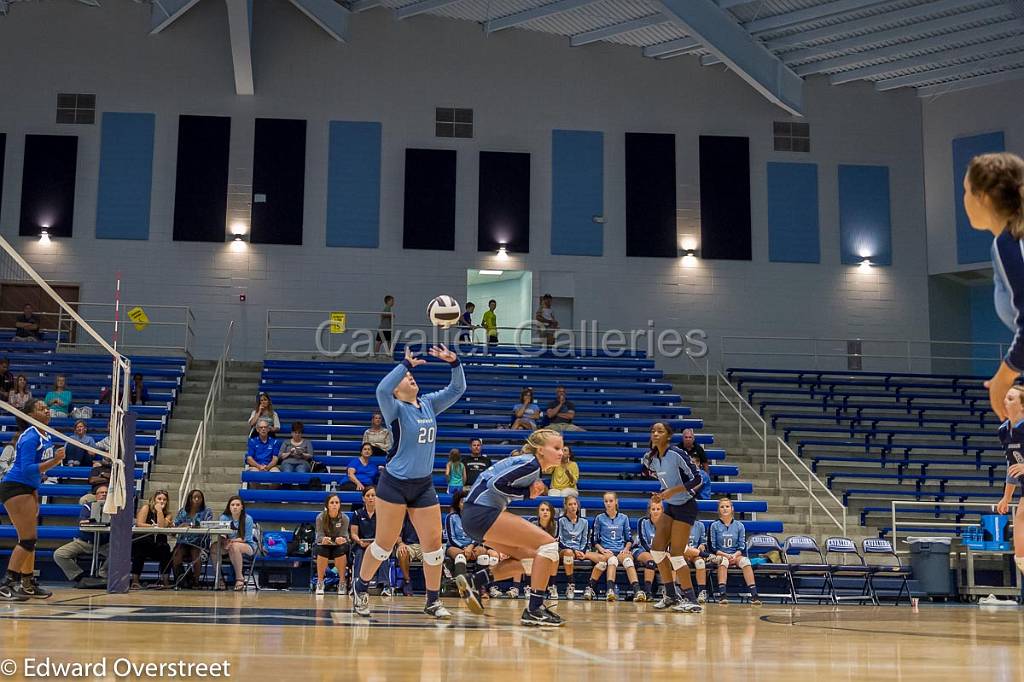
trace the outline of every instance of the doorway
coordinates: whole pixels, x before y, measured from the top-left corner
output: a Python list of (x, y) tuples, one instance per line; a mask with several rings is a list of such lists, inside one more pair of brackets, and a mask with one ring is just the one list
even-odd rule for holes
[[(466, 302), (475, 304), (473, 323), (480, 326), (490, 300), (496, 301), (495, 315), (497, 320), (499, 343), (529, 343), (531, 338), (530, 332), (517, 330), (529, 330), (533, 316), (532, 300), (533, 276), (532, 271), (515, 271), (476, 269), (469, 269), (467, 273), (467, 291)], [(474, 330), (473, 341), (482, 343), (486, 341), (486, 332), (482, 329)]]
[[(44, 340), (52, 340), (58, 324), (59, 308), (57, 303), (35, 283), (13, 282), (1, 282), (0, 287), (0, 328), (14, 330), (16, 317), (22, 314), (25, 305), (30, 303), (38, 316)], [(51, 285), (55, 292), (76, 310), (80, 289), (78, 285)], [(70, 335), (74, 336), (73, 328)]]

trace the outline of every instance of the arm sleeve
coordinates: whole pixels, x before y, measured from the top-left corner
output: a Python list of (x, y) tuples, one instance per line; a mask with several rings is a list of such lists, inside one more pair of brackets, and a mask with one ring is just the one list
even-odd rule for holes
[(397, 401), (393, 393), (407, 372), (411, 371), (412, 365), (404, 360), (398, 365), (381, 380), (376, 389), (376, 398), (386, 424), (390, 424), (398, 416)]
[(560, 516), (556, 521), (556, 539), (558, 543), (560, 549), (570, 549), (563, 541), (563, 530), (562, 517)]
[(91, 517), (91, 504), (82, 504), (79, 517), (80, 522), (88, 521)]
[(624, 538), (624, 543), (633, 543), (633, 534), (630, 522), (628, 516), (625, 518), (623, 538)]
[(719, 531), (719, 525), (716, 523), (712, 523), (710, 531), (710, 543), (712, 552), (717, 552), (719, 548), (720, 544)]
[(1021, 244), (1007, 233), (997, 238), (994, 243), (994, 248), (1006, 281), (1010, 288), (1011, 298), (1015, 314), (1014, 319), (1014, 336), (1010, 346), (1004, 358), (1005, 363), (1012, 369), (1019, 372), (1024, 370), (1024, 259), (1021, 252)]
[(745, 552), (746, 548), (745, 535), (745, 528), (742, 522), (737, 521), (738, 526), (737, 539), (737, 545), (734, 549), (738, 551)]
[(504, 494), (514, 496), (525, 496), (534, 480), (537, 469), (536, 463), (527, 463), (516, 467), (501, 475), (492, 480), (491, 485), (493, 488)]
[(455, 545), (453, 529), (454, 513), (449, 512), (444, 521), (444, 530), (446, 537), (447, 535), (449, 545)]
[(466, 390), (466, 384), (463, 366), (457, 361), (452, 366), (452, 373), (451, 380), (448, 386), (441, 390), (430, 394), (424, 397), (424, 399), (430, 401), (435, 413), (440, 414), (456, 403)]

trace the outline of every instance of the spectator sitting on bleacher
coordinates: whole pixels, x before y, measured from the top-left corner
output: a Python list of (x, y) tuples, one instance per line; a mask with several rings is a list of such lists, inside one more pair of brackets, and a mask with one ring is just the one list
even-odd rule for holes
[(742, 522), (734, 519), (734, 510), (732, 502), (728, 497), (721, 497), (718, 506), (719, 519), (711, 524), (710, 533), (711, 550), (715, 556), (720, 557), (717, 572), (717, 597), (720, 604), (728, 604), (726, 592), (728, 570), (730, 566), (740, 567), (750, 595), (750, 604), (761, 605), (757, 590), (751, 563), (745, 555), (745, 528)]
[(711, 486), (710, 465), (709, 460), (705, 452), (702, 449), (695, 454), (691, 460), (697, 468), (702, 481), (702, 485), (696, 499), (703, 500), (711, 500)]
[(551, 486), (547, 494), (554, 497), (578, 496), (579, 466), (573, 459), (571, 446), (563, 445), (562, 464), (556, 466), (551, 475)]
[(595, 518), (592, 530), (592, 541), (593, 549), (601, 558), (595, 565), (588, 586), (584, 592), (584, 599), (591, 600), (595, 598), (597, 590), (597, 581), (604, 572), (607, 576), (607, 587), (606, 600), (615, 601), (619, 598), (615, 584), (617, 566), (622, 565), (626, 570), (634, 595), (639, 591), (639, 583), (631, 552), (632, 542), (632, 533), (628, 516), (618, 510), (618, 495), (613, 492), (605, 492), (603, 498), (605, 511)]
[(333, 560), (339, 579), (337, 590), (338, 595), (343, 596), (347, 594), (345, 577), (350, 546), (350, 522), (347, 514), (341, 511), (340, 496), (332, 493), (327, 496), (323, 510), (318, 514), (315, 524), (315, 534), (317, 582), (315, 594), (319, 596), (324, 594), (324, 578), (329, 562)]
[(556, 386), (556, 399), (549, 403), (546, 409), (546, 415), (549, 421), (547, 428), (560, 432), (567, 431), (583, 431), (584, 429), (572, 423), (575, 415), (575, 404), (566, 398), (566, 389), (562, 386)]
[(278, 472), (281, 470), (277, 467), (278, 455), (281, 445), (280, 441), (270, 437), (270, 423), (265, 420), (260, 420), (256, 426), (257, 436), (249, 438), (247, 452), (245, 460), (246, 469), (250, 471), (265, 471)]
[[(252, 517), (246, 513), (245, 504), (239, 496), (235, 495), (230, 497), (225, 508), (219, 520), (230, 524), (231, 529), (238, 531), (236, 535), (229, 537), (219, 537), (215, 550), (219, 554), (227, 553), (233, 569), (235, 580), (234, 591), (243, 591), (245, 583), (243, 569), (243, 556), (254, 556), (256, 548), (255, 523)], [(224, 589), (222, 578), (217, 576), (219, 589)]]
[(14, 386), (15, 380), (14, 376), (9, 369), (10, 364), (8, 358), (4, 357), (0, 359), (0, 399), (9, 402), (9, 395)]
[(482, 454), (482, 439), (475, 437), (470, 439), (470, 457), (464, 462), (466, 469), (466, 488), (470, 487), (475, 483), (477, 476), (492, 465), (491, 459), (487, 456)]
[[(169, 587), (167, 573), (171, 560), (171, 551), (166, 534), (160, 533), (138, 535), (132, 542), (131, 563), (132, 582), (130, 589), (136, 590), (141, 589), (141, 574), (146, 560), (153, 560), (157, 562), (161, 583), (154, 583), (153, 588), (160, 589)], [(173, 517), (169, 508), (169, 493), (164, 490), (157, 490), (148, 501), (143, 503), (137, 512), (135, 523), (136, 527), (144, 527), (167, 528), (171, 526)]]
[(25, 304), (23, 308), (23, 313), (16, 318), (15, 322), (16, 332), (13, 341), (24, 342), (36, 342), (41, 341), (40, 327), (38, 318), (34, 313), (32, 304)]
[(257, 436), (259, 422), (266, 421), (269, 425), (269, 432), (271, 437), (275, 438), (281, 427), (279, 418), (273, 407), (269, 394), (262, 392), (258, 395), (256, 406), (251, 412), (248, 424), (251, 428), (250, 434), (250, 438)]
[[(353, 510), (350, 525), (352, 572), (352, 576), (358, 575), (363, 555), (375, 539), (376, 531), (376, 490), (374, 486), (366, 486), (362, 492), (362, 500), (363, 506), (357, 510)], [(381, 584), (382, 596), (392, 596), (392, 590), (388, 574), (388, 563), (381, 564), (375, 579)]]
[(462, 491), (465, 485), (466, 473), (466, 469), (465, 465), (461, 460), (461, 452), (456, 448), (452, 448), (449, 453), (448, 461), (446, 462), (445, 475), (447, 483), (447, 493), (451, 495)]
[(282, 472), (289, 473), (309, 473), (313, 457), (313, 450), (310, 442), (304, 438), (304, 423), (296, 421), (291, 426), (291, 439), (281, 445), (279, 453), (279, 467)]
[(541, 413), (539, 406), (534, 397), (533, 388), (526, 387), (522, 389), (519, 401), (514, 407), (512, 413), (513, 420), (511, 424), (511, 429), (516, 430), (528, 430), (532, 431), (537, 429)]
[(66, 377), (63, 375), (57, 375), (53, 389), (45, 395), (44, 401), (50, 409), (51, 417), (62, 418), (66, 418), (69, 414), (71, 410), (72, 400), (72, 392), (66, 388)]
[(19, 409), (23, 410), (25, 405), (33, 396), (26, 376), (20, 373), (16, 378), (13, 389), (9, 392), (8, 402), (13, 406)]
[(144, 379), (142, 373), (136, 373), (133, 376), (130, 392), (130, 402), (134, 405), (144, 405), (150, 400), (148, 391), (144, 383)]
[(423, 553), (418, 535), (407, 514), (401, 530), (400, 539), (395, 554), (404, 579), (402, 588), (404, 596), (413, 596), (413, 592), (411, 576), (411, 561), (422, 561)]
[(82, 504), (88, 503), (95, 500), (95, 492), (98, 487), (102, 485), (109, 485), (112, 474), (112, 462), (108, 457), (97, 456), (93, 458), (87, 482), (91, 487), (91, 492), (81, 497), (79, 501)]
[(682, 431), (682, 438), (681, 449), (696, 463), (701, 460), (706, 461), (707, 457), (703, 446), (696, 442), (694, 429), (687, 428)]
[[(66, 446), (65, 466), (92, 466), (94, 462), (93, 454), (69, 442)], [(87, 433), (87, 424), (85, 420), (80, 419), (75, 422), (74, 431), (69, 437), (72, 440), (87, 446), (96, 447), (96, 442), (94, 438)]]
[(371, 427), (364, 431), (362, 439), (363, 443), (368, 443), (372, 446), (374, 455), (381, 456), (386, 456), (392, 447), (393, 443), (393, 438), (390, 429), (385, 426), (383, 417), (380, 412), (374, 412), (371, 421)]
[(380, 466), (370, 463), (370, 458), (373, 454), (373, 446), (364, 442), (361, 447), (359, 455), (350, 459), (346, 465), (348, 480), (342, 488), (353, 488), (358, 491), (362, 491), (368, 487), (376, 485), (380, 475)]
[[(109, 534), (96, 534), (82, 530), (76, 538), (58, 548), (54, 552), (54, 560), (64, 573), (68, 580), (74, 582), (76, 587), (97, 587), (105, 583), (107, 572), (107, 557), (109, 545)], [(96, 584), (82, 580), (87, 574), (78, 564), (77, 559), (82, 556), (92, 556), (96, 538), (102, 539), (98, 551), (99, 555), (105, 559), (98, 569), (98, 575), (104, 582)], [(93, 518), (93, 508), (96, 503), (101, 505), (105, 500), (107, 492), (107, 485), (100, 485), (95, 492), (95, 502), (81, 505), (79, 524), (84, 525), (91, 523)]]
[[(208, 549), (209, 545), (208, 537), (194, 534), (186, 534), (178, 537), (172, 556), (172, 566), (177, 584), (182, 581), (181, 565), (185, 562), (191, 562), (191, 570), (188, 575), (188, 586), (194, 586), (200, 573), (204, 551)], [(188, 492), (186, 505), (179, 509), (173, 521), (173, 527), (199, 527), (202, 522), (213, 520), (212, 511), (206, 506), (204, 493), (197, 489)]]

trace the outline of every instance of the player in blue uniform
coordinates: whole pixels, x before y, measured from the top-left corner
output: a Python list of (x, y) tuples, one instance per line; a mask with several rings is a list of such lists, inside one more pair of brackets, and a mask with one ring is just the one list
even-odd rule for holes
[(481, 597), (491, 582), (511, 577), (525, 571), (530, 577), (529, 604), (522, 614), (520, 623), (531, 626), (561, 626), (564, 621), (544, 605), (549, 580), (555, 573), (559, 556), (558, 542), (545, 530), (506, 510), (511, 501), (538, 497), (546, 492), (541, 473), (549, 474), (561, 462), (563, 441), (560, 432), (548, 429), (541, 429), (532, 433), (521, 450), (522, 454), (501, 460), (479, 475), (464, 504), (462, 514), (463, 526), (468, 536), (510, 557), (490, 568), (477, 571), (470, 582), (465, 576), (456, 576), (456, 584), (469, 609), (478, 614), (483, 613)]
[(473, 562), (482, 567), (490, 566), (490, 558), (487, 548), (475, 542), (464, 530), (461, 516), (463, 501), (467, 494), (466, 490), (458, 490), (453, 496), (449, 511), (445, 521), (445, 534), (448, 542), (447, 555), (453, 562), (452, 571), (453, 575), (466, 574), (468, 562)]
[(684, 555), (688, 563), (694, 567), (697, 581), (697, 604), (705, 604), (708, 598), (707, 589), (707, 563), (716, 563), (716, 558), (711, 556), (707, 548), (707, 530), (704, 523), (698, 520), (694, 522)]
[(660, 481), (663, 490), (652, 495), (652, 499), (662, 502), (665, 512), (657, 525), (651, 553), (658, 567), (665, 589), (665, 595), (653, 606), (658, 609), (671, 608), (677, 612), (700, 613), (703, 609), (697, 602), (685, 556), (685, 552), (698, 512), (696, 497), (704, 484), (689, 456), (671, 445), (672, 429), (666, 422), (655, 422), (651, 428), (651, 447), (642, 459), (642, 465)]
[(607, 576), (606, 600), (611, 601), (619, 599), (615, 584), (617, 567), (621, 564), (625, 569), (636, 601), (644, 601), (646, 597), (640, 589), (637, 573), (631, 551), (633, 538), (628, 516), (618, 510), (618, 498), (615, 492), (606, 492), (603, 497), (605, 511), (595, 518), (591, 533), (592, 549), (601, 557), (593, 568), (588, 586), (584, 592), (583, 598), (588, 601), (596, 597), (597, 581), (604, 572)]
[(415, 357), (407, 346), (404, 360), (382, 379), (375, 392), (381, 412), (393, 435), (393, 443), (377, 486), (377, 516), (376, 537), (363, 558), (353, 590), (353, 611), (364, 618), (370, 615), (367, 587), (381, 563), (389, 558), (398, 538), (407, 513), (420, 539), (427, 596), (424, 612), (436, 618), (450, 618), (451, 614), (442, 603), (439, 597), (444, 551), (442, 547), (440, 506), (432, 481), (437, 424), (436, 417), (457, 402), (466, 389), (464, 371), (456, 355), (444, 346), (435, 346), (428, 351), (429, 355), (449, 363), (452, 368), (451, 383), (442, 390), (422, 396), (411, 370), (426, 363), (424, 359)]
[[(1008, 390), (1004, 399), (1004, 408), (1008, 419), (999, 427), (999, 438), (1004, 448), (1007, 461), (1007, 472), (1003, 496), (997, 504), (997, 513), (1007, 514), (1017, 488), (1024, 489), (1024, 405), (1022, 401), (1024, 390), (1019, 386), (1013, 386)], [(1024, 576), (1024, 531), (1014, 533), (1014, 560), (1020, 573)], [(1024, 529), (1024, 505), (1017, 505), (1014, 521), (1014, 529)]]
[(576, 590), (574, 578), (574, 569), (576, 561), (588, 560), (596, 563), (601, 560), (599, 555), (591, 551), (589, 545), (590, 527), (586, 519), (580, 516), (580, 505), (577, 495), (568, 495), (564, 501), (564, 514), (556, 520), (556, 528), (563, 569), (567, 578), (566, 599), (571, 600), (576, 597)]
[[(22, 429), (15, 446), (15, 458), (0, 483), (0, 500), (17, 531), (18, 541), (12, 552), (6, 573), (0, 584), (0, 601), (24, 601), (30, 598), (48, 598), (53, 593), (38, 585), (34, 575), (35, 546), (37, 542), (39, 506), (38, 488), (46, 471), (59, 464), (64, 458), (65, 450), (62, 446), (55, 451), (49, 435), (19, 419), (19, 425)], [(24, 412), (43, 424), (48, 424), (50, 420), (50, 409), (43, 400), (31, 399), (23, 407)]]
[(728, 497), (721, 497), (718, 506), (719, 519), (711, 524), (710, 533), (711, 551), (720, 558), (717, 571), (718, 589), (718, 602), (727, 605), (726, 586), (729, 567), (734, 566), (740, 568), (750, 596), (751, 605), (760, 605), (761, 601), (758, 594), (750, 560), (745, 555), (745, 528), (741, 522), (734, 519), (734, 510), (732, 502)]
[(632, 551), (634, 564), (643, 568), (644, 584), (643, 588), (644, 596), (640, 598), (634, 597), (634, 601), (646, 601), (653, 593), (657, 566), (653, 559), (651, 549), (658, 521), (663, 516), (663, 506), (661, 502), (651, 499), (648, 503), (648, 514), (639, 521), (637, 526), (636, 541)]

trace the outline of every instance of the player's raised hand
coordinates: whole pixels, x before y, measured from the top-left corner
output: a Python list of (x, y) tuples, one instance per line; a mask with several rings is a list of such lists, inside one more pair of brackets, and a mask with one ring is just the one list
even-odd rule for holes
[(449, 363), (454, 363), (458, 359), (455, 353), (442, 344), (439, 346), (434, 346), (428, 350), (428, 354)]
[(409, 346), (406, 346), (405, 351), (405, 361), (409, 363), (413, 367), (417, 367), (426, 364), (426, 360), (421, 358), (417, 358), (412, 352)]

